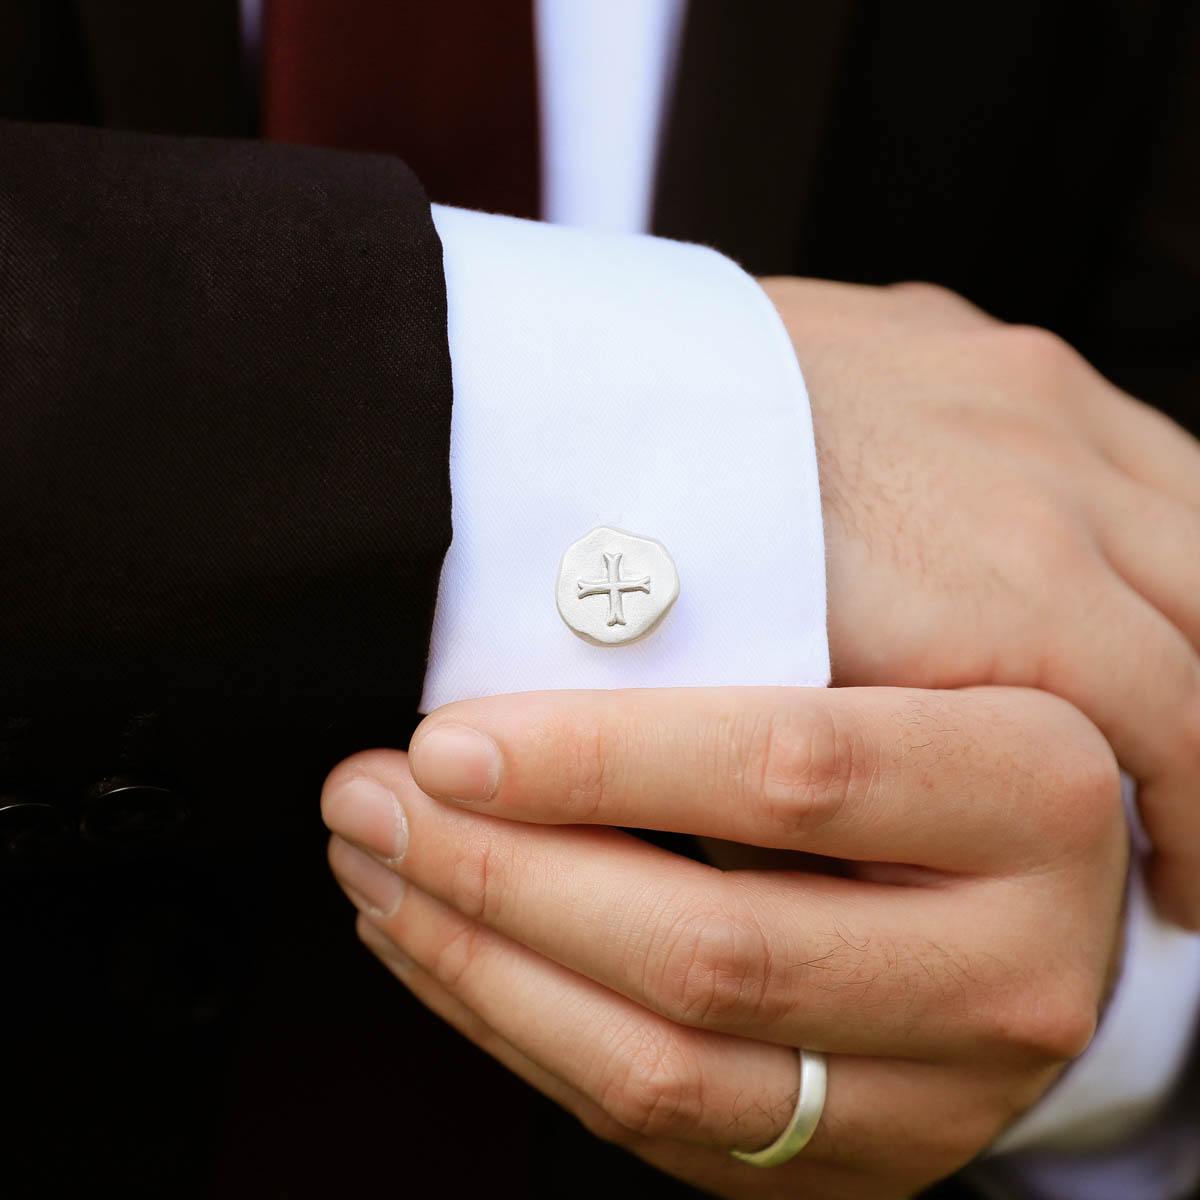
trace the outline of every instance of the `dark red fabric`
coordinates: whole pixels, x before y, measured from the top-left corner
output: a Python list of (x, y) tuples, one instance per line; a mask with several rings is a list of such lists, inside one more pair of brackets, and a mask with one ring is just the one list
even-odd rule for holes
[(269, 139), (330, 147), (388, 152), (403, 156), (435, 201), (529, 217), (537, 216), (539, 183), (536, 73), (531, 0), (439, 0), (419, 3), (396, 0), (267, 0), (264, 13), (262, 60), (262, 133)]

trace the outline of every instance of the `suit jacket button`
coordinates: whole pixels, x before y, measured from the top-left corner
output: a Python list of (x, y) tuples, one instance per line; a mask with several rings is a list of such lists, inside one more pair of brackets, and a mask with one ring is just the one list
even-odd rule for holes
[(71, 817), (56, 805), (22, 796), (0, 795), (0, 846), (6, 858), (27, 864), (56, 861), (68, 854), (74, 841), (75, 824)]
[(83, 805), (81, 823), (82, 832), (90, 841), (108, 846), (121, 847), (159, 843), (173, 839), (187, 823), (190, 815), (186, 801), (175, 790), (161, 785), (127, 779), (109, 779), (94, 785)]

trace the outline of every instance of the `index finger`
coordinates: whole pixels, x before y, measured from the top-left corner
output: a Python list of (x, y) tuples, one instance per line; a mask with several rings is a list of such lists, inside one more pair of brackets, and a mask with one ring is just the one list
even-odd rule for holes
[(1038, 692), (996, 687), (943, 692), (888, 688), (692, 688), (630, 691), (533, 693), (454, 703), (429, 716), (414, 735), (409, 757), (413, 776), (425, 793), (522, 822), (601, 824), (673, 831), (841, 858), (909, 863), (951, 871), (989, 871), (1008, 861), (1025, 868), (1056, 848), (1060, 839), (1049, 836), (1054, 822), (1096, 821), (1078, 808), (1107, 789), (1109, 803), (1119, 804), (1119, 785), (1111, 753), (1094, 727), (1066, 703)]

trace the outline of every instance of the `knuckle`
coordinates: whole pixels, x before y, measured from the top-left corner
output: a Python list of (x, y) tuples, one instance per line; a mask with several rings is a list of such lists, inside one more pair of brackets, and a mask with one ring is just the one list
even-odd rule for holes
[(483, 928), (469, 921), (455, 924), (432, 954), (428, 972), (440, 984), (451, 992), (460, 991), (472, 966), (478, 963), (486, 952), (488, 938)]
[(1097, 395), (1095, 373), (1080, 354), (1058, 334), (1038, 326), (1018, 324), (1000, 327), (991, 333), (993, 353), (998, 360), (998, 367), (1017, 382), (1023, 381), (1032, 399), (1043, 409), (1049, 404), (1064, 412), (1075, 409), (1078, 404)]
[(583, 720), (571, 715), (566, 715), (554, 721), (544, 734), (544, 744), (556, 747), (556, 764), (557, 792), (563, 803), (563, 821), (589, 822), (602, 809), (609, 775), (608, 765), (613, 756), (615, 735), (606, 721)]
[(1099, 1016), (1099, 996), (1095, 981), (1085, 979), (1083, 973), (1061, 972), (1049, 979), (1041, 978), (1037, 986), (1022, 990), (1019, 994), (1008, 998), (996, 1018), (996, 1040), (1007, 1056), (1013, 1054), (1041, 1064), (1062, 1064), (1077, 1058), (1088, 1046), (1097, 1028)]
[(458, 844), (449, 876), (448, 899), (451, 905), (469, 919), (487, 924), (495, 921), (499, 914), (502, 877), (507, 874), (505, 867), (505, 853), (497, 842), (482, 834), (467, 836)]
[(748, 905), (738, 905), (736, 910), (685, 911), (675, 920), (666, 922), (660, 948), (652, 947), (649, 961), (655, 962), (656, 977), (646, 981), (645, 991), (656, 1008), (675, 1023), (704, 1028), (740, 1028), (765, 1016), (771, 996), (770, 952), (767, 938)]
[(1094, 994), (1089, 995), (1083, 988), (1074, 988), (1068, 997), (1052, 1008), (1046, 1022), (1038, 1032), (1040, 1045), (1055, 1061), (1071, 1061), (1083, 1053), (1091, 1042), (1099, 1024), (1099, 1008)]
[(903, 280), (889, 285), (889, 290), (915, 302), (932, 306), (936, 305), (943, 308), (961, 309), (970, 307), (966, 301), (954, 291), (942, 285), (922, 280)]
[(957, 327), (965, 327), (969, 322), (983, 329), (999, 324), (995, 318), (952, 289), (930, 281), (918, 280), (906, 280), (889, 285), (887, 290), (898, 295), (907, 308), (925, 311), (929, 316), (952, 320)]
[(1064, 588), (1087, 577), (1098, 561), (1083, 521), (1051, 490), (1035, 487), (1006, 489), (1002, 509), (1003, 517), (991, 541), (1001, 579), (1019, 590), (1038, 611), (1057, 611)]
[(850, 718), (835, 715), (830, 706), (820, 705), (800, 718), (791, 715), (771, 716), (759, 725), (751, 738), (744, 776), (757, 791), (746, 798), (757, 805), (768, 828), (776, 829), (781, 846), (801, 845), (805, 836), (836, 818), (852, 793), (872, 779), (877, 764)]
[(1001, 328), (996, 334), (1007, 355), (1011, 361), (1037, 373), (1045, 372), (1055, 376), (1062, 372), (1075, 368), (1080, 361), (1078, 354), (1062, 337), (1043, 327), (1025, 324), (1013, 324)]
[(605, 1114), (620, 1127), (639, 1137), (652, 1138), (671, 1138), (693, 1134), (700, 1122), (703, 1096), (699, 1073), (693, 1060), (676, 1036), (643, 1026), (626, 1032), (616, 1048), (612, 1070), (601, 1091), (598, 1101)]
[(1041, 706), (1040, 720), (1029, 722), (1030, 735), (1041, 739), (1046, 774), (1042, 782), (1045, 793), (1053, 797), (1053, 803), (1039, 806), (1034, 816), (1043, 835), (1042, 843), (1046, 848), (1067, 847), (1090, 851), (1100, 842), (1107, 841), (1124, 828), (1120, 767), (1112, 748), (1094, 725), (1067, 702), (1044, 694), (1030, 694), (1030, 702)]
[(1060, 792), (1069, 801), (1061, 807), (1063, 814), (1070, 822), (1070, 832), (1076, 836), (1091, 835), (1087, 840), (1104, 835), (1115, 825), (1123, 827), (1122, 786), (1119, 766), (1113, 751), (1097, 732), (1085, 744), (1079, 745), (1074, 754), (1062, 756), (1060, 769), (1067, 775)]
[[(1010, 495), (1009, 528), (1016, 533), (1025, 532), (1035, 557), (1034, 566), (1046, 568), (1061, 562), (1062, 555), (1076, 560), (1086, 545), (1082, 526), (1059, 497), (1047, 489), (1031, 488), (1021, 497)], [(1053, 581), (1053, 576), (1050, 580), (1042, 579), (1039, 583)]]

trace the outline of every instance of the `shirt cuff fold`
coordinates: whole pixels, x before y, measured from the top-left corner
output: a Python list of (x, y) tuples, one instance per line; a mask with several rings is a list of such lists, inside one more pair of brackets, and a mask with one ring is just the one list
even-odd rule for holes
[[(781, 318), (759, 286), (731, 261), (709, 249), (647, 237), (589, 232), (436, 206), (433, 217), (443, 242), (454, 387), (450, 461), (454, 534), (441, 577), (422, 712), (461, 698), (540, 689), (741, 685), (826, 685), (830, 668), (825, 626), (824, 546), (811, 419), (803, 379)], [(575, 636), (558, 616), (554, 589), (561, 555), (568, 545), (601, 524), (662, 541), (679, 568), (680, 596), (661, 626), (640, 643), (597, 647)]]

